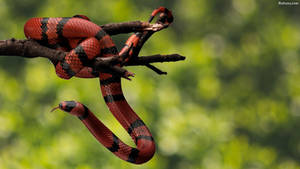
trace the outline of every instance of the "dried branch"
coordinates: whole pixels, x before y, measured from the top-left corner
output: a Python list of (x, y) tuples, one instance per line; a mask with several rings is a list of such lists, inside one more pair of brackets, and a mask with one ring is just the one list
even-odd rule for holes
[(178, 61), (185, 60), (185, 57), (181, 55), (177, 54), (172, 54), (166, 55), (156, 54), (158, 55), (145, 56), (141, 56), (131, 59), (127, 64), (126, 62), (125, 66), (140, 66), (138, 65), (144, 66), (151, 63), (164, 62), (174, 62)]
[[(167, 73), (162, 71), (150, 64), (156, 62), (166, 62), (184, 60), (185, 57), (177, 54), (167, 55), (157, 55), (137, 57), (139, 50), (143, 45), (146, 40), (155, 32), (160, 30), (164, 28), (161, 24), (156, 23), (154, 24), (150, 24), (146, 22), (135, 21), (131, 22), (117, 23), (112, 24), (108, 24), (101, 26), (108, 34), (113, 35), (121, 33), (126, 33), (138, 31), (142, 31), (146, 32), (142, 37), (137, 49), (135, 58), (134, 56), (131, 60), (122, 66), (137, 66), (139, 65), (146, 66), (154, 71), (159, 74), (163, 74)], [(0, 55), (13, 56), (17, 56), (29, 58), (42, 57), (47, 58), (54, 62), (62, 61), (66, 54), (66, 52), (61, 51), (49, 48), (41, 45), (35, 41), (30, 39), (22, 40), (17, 40), (13, 38), (8, 40), (0, 40)], [(110, 58), (97, 58), (94, 63), (91, 67), (98, 71), (103, 72), (110, 72), (128, 79), (129, 76), (133, 76), (134, 75), (122, 67), (116, 66), (116, 64), (122, 64), (122, 59), (118, 57), (112, 57)]]
[[(66, 54), (65, 52), (49, 48), (41, 45), (33, 40), (22, 40), (11, 39), (7, 40), (0, 40), (0, 55), (13, 56), (19, 56), (29, 58), (42, 57), (47, 58), (54, 62), (61, 61)], [(123, 77), (128, 78), (128, 71), (122, 67), (116, 66), (115, 65), (121, 63), (120, 58), (114, 57), (110, 58), (97, 58), (93, 66), (97, 71), (114, 73), (118, 75)], [(123, 66), (136, 66), (140, 65), (145, 66), (151, 63), (160, 62), (166, 62), (183, 60), (186, 58), (177, 54), (171, 55), (158, 55), (146, 56), (136, 57), (128, 62)]]
[(131, 22), (116, 23), (106, 24), (101, 26), (104, 31), (108, 34), (110, 35), (114, 35), (122, 33), (127, 33), (139, 31), (143, 30), (145, 28), (149, 27), (150, 24), (145, 22), (135, 21)]
[(132, 21), (130, 22), (114, 23), (102, 25), (101, 27), (106, 33), (110, 35), (114, 35), (124, 33), (136, 32), (145, 31), (151, 31), (156, 32), (165, 28), (164, 25), (158, 23), (152, 24), (151, 24), (147, 22), (136, 21)]

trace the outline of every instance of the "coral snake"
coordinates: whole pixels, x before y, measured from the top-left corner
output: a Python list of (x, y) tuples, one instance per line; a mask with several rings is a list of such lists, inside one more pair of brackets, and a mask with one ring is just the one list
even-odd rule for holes
[[(127, 102), (124, 97), (121, 86), (121, 81), (120, 77), (109, 73), (103, 73), (95, 71), (90, 66), (93, 61), (98, 57), (108, 57), (121, 56), (127, 59), (123, 60), (128, 61), (133, 55), (137, 55), (139, 49), (136, 48), (141, 36), (151, 32), (149, 31), (137, 32), (130, 36), (122, 50), (118, 53), (117, 49), (111, 38), (101, 27), (90, 21), (89, 18), (83, 15), (76, 15), (72, 17), (51, 18), (32, 18), (27, 21), (24, 27), (25, 37), (36, 40), (41, 44), (54, 49), (65, 51), (66, 55), (62, 61), (53, 62), (57, 75), (62, 78), (69, 79), (73, 76), (83, 78), (90, 78), (99, 77), (101, 89), (104, 99), (109, 109), (122, 126), (125, 128), (136, 144), (136, 148), (128, 146), (123, 142), (114, 134), (101, 122), (97, 118), (85, 105), (75, 101), (64, 101), (59, 104), (58, 108), (78, 117), (84, 124), (97, 140), (118, 157), (131, 163), (140, 164), (146, 162), (151, 159), (155, 152), (155, 144), (152, 136), (145, 124), (132, 109)], [(149, 24), (157, 13), (168, 15), (166, 20), (165, 18), (164, 24), (170, 24), (173, 20), (172, 12), (162, 6), (153, 11), (150, 17)]]

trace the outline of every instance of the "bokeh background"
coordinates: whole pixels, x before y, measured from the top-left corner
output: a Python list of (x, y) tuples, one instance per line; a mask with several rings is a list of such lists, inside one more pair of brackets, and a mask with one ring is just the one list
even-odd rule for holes
[[(172, 0), (164, 1), (126, 0), (91, 0), (87, 1), (63, 0), (0, 0), (0, 40), (12, 38), (24, 39), (23, 25), (30, 17), (41, 16), (51, 17), (72, 16), (76, 14), (83, 14), (88, 16), (99, 25), (107, 23), (139, 20), (146, 21), (153, 9), (163, 5), (172, 10), (176, 20), (170, 27), (152, 36), (141, 51), (141, 55), (180, 53), (188, 58), (183, 62), (155, 64), (160, 68), (168, 72), (168, 76), (160, 76), (143, 67), (127, 67), (137, 75), (131, 82), (123, 80), (123, 87), (126, 98), (152, 131), (157, 144), (157, 152), (152, 160), (142, 165), (133, 165), (118, 159), (105, 148), (99, 144), (78, 119), (61, 111), (49, 112), (62, 100), (76, 100), (85, 104), (110, 128), (128, 144), (133, 145), (131, 139), (109, 112), (100, 93), (98, 79), (79, 79), (63, 80), (58, 78), (51, 63), (44, 58), (27, 59), (11, 56), (0, 56), (0, 169), (52, 169), (56, 168), (71, 169), (110, 169), (114, 168), (155, 169), (300, 169), (300, 46), (300, 6), (279, 6), (278, 1), (240, 0)], [(112, 37), (120, 49), (129, 35), (121, 35)]]

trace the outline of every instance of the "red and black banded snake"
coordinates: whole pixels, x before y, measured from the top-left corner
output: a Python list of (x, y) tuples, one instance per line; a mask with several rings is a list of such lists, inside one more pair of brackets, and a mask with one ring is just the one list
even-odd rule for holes
[[(142, 34), (146, 34), (150, 31), (138, 32), (130, 36), (122, 50), (118, 53), (117, 49), (111, 38), (101, 27), (90, 21), (89, 18), (83, 15), (76, 15), (72, 17), (51, 18), (32, 18), (27, 21), (24, 27), (25, 37), (36, 40), (41, 44), (51, 48), (64, 51), (67, 53), (62, 61), (53, 62), (57, 75), (62, 78), (69, 79), (73, 76), (83, 78), (90, 78), (99, 77), (100, 81), (101, 91), (108, 108), (119, 122), (125, 128), (136, 144), (136, 148), (129, 146), (123, 142), (114, 134), (101, 122), (97, 118), (87, 107), (80, 103), (75, 101), (64, 101), (60, 103), (58, 108), (78, 117), (84, 124), (99, 142), (121, 159), (125, 160), (132, 163), (139, 164), (146, 162), (151, 159), (155, 152), (155, 143), (149, 130), (144, 123), (132, 109), (127, 102), (124, 97), (121, 86), (121, 81), (120, 77), (109, 73), (103, 73), (95, 71), (90, 66), (93, 61), (98, 57), (105, 57), (124, 56), (124, 62), (128, 61), (133, 55), (137, 55), (139, 51), (136, 47)], [(159, 13), (163, 13), (167, 15), (167, 19), (163, 23), (169, 25), (173, 20), (172, 12), (162, 6), (153, 11), (150, 17), (149, 22)]]

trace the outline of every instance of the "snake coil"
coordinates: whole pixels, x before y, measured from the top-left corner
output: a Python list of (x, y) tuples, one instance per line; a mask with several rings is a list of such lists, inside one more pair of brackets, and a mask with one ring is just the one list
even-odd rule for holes
[[(57, 62), (53, 62), (57, 75), (62, 78), (69, 79), (73, 76), (83, 78), (90, 78), (99, 77), (100, 81), (101, 91), (108, 108), (119, 122), (125, 128), (136, 144), (136, 148), (128, 146), (123, 142), (104, 125), (87, 107), (80, 103), (75, 101), (64, 101), (60, 103), (58, 108), (78, 117), (99, 142), (117, 156), (122, 159), (132, 163), (139, 164), (146, 162), (151, 159), (155, 152), (155, 144), (152, 136), (145, 124), (132, 109), (126, 101), (122, 91), (120, 77), (107, 73), (103, 73), (95, 71), (89, 65), (98, 57), (105, 57), (124, 56), (129, 55), (124, 61), (128, 61), (132, 56), (142, 34), (147, 34), (149, 31), (138, 32), (130, 36), (126, 42), (124, 48), (118, 53), (117, 49), (111, 38), (101, 27), (90, 21), (89, 18), (83, 15), (76, 15), (72, 17), (50, 18), (32, 18), (27, 21), (24, 27), (25, 37), (33, 39), (46, 46), (55, 49), (64, 51), (67, 53), (62, 61)], [(167, 27), (173, 20), (172, 12), (162, 6), (152, 12), (149, 22), (159, 13), (166, 14), (167, 17), (164, 23)]]

